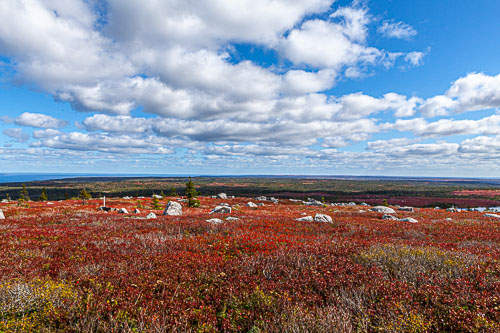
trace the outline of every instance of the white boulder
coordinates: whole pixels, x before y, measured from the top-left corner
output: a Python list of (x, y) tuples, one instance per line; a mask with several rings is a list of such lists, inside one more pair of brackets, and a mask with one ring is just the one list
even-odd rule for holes
[(398, 209), (399, 211), (403, 211), (414, 212), (414, 208), (412, 207), (406, 206), (402, 206), (404, 207), (399, 207)]
[(205, 221), (213, 224), (219, 224), (223, 223), (223, 220), (216, 218), (212, 218)]
[(331, 223), (333, 222), (332, 218), (328, 215), (324, 214), (316, 214), (314, 218), (315, 223), (316, 222), (320, 222)]
[(146, 219), (156, 219), (157, 217), (155, 213), (151, 212), (146, 216)]
[(313, 222), (313, 220), (314, 220), (312, 216), (303, 216), (305, 217), (297, 218), (296, 221), (303, 222)]
[(218, 199), (228, 199), (227, 195), (225, 194), (227, 193), (219, 193), (217, 196)]
[(182, 214), (182, 207), (180, 203), (173, 201), (169, 201), (163, 213), (163, 215), (174, 216), (181, 216)]
[(140, 214), (140, 210), (136, 208), (137, 209), (134, 209), (133, 213), (136, 214)]
[(6, 219), (5, 218), (5, 217), (3, 212), (0, 208), (0, 220)]
[(118, 211), (119, 214), (129, 214), (128, 210), (124, 208), (120, 208)]
[(371, 211), (383, 213), (388, 214), (394, 214), (395, 212), (395, 210), (389, 207), (383, 206), (377, 206), (370, 208)]
[(394, 216), (388, 214), (384, 214), (382, 217), (383, 220), (398, 220), (398, 218)]
[(256, 204), (252, 202), (249, 202), (245, 205), (248, 207), (252, 207), (253, 208), (258, 207), (257, 204)]
[(487, 217), (496, 218), (500, 218), (500, 215), (491, 213), (488, 213), (483, 216)]

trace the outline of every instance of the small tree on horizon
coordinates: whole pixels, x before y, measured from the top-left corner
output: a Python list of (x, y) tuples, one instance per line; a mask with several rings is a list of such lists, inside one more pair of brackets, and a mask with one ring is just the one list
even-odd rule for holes
[(47, 201), (48, 199), (46, 192), (45, 186), (44, 188), (43, 186), (42, 191), (40, 195), (40, 201)]
[(186, 196), (188, 200), (188, 207), (195, 208), (200, 207), (200, 202), (197, 198), (198, 193), (195, 188), (194, 184), (192, 181), (191, 177), (189, 177), (189, 181), (186, 184)]
[(85, 188), (83, 188), (80, 193), (79, 196), (80, 199), (82, 199), (84, 204), (85, 204), (85, 201), (90, 199), (93, 197), (90, 195), (91, 194), (87, 192)]
[(152, 203), (152, 209), (156, 210), (160, 210), (162, 207), (159, 202), (159, 199), (155, 196), (153, 196)]
[(29, 201), (30, 199), (29, 195), (28, 194), (27, 189), (25, 184), (22, 184), (22, 190), (20, 192), (20, 200), (21, 198), (23, 202), (25, 201)]
[(176, 193), (176, 189), (173, 185), (172, 187), (169, 194), (170, 197), (174, 197), (178, 196), (177, 191)]

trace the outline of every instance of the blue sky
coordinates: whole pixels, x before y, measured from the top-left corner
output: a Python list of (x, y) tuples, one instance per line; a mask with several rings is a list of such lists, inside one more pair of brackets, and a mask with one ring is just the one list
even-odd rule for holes
[(0, 2), (0, 172), (136, 173), (167, 174), (346, 174), (361, 175), (498, 177), (500, 173), (500, 25), (500, 2), (492, 0), (466, 1), (417, 1), (247, 0), (168, 1), (99, 0), (13, 0)]

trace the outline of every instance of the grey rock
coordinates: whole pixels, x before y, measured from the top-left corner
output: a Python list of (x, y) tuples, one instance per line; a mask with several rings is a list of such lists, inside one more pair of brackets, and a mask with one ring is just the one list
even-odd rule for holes
[(414, 208), (412, 207), (406, 206), (402, 206), (404, 207), (399, 207), (398, 209), (399, 211), (403, 211), (414, 212)]
[(394, 214), (395, 212), (395, 210), (389, 207), (383, 206), (377, 206), (370, 208), (370, 211), (379, 212), (387, 214)]
[(133, 213), (136, 214), (140, 214), (140, 210), (136, 208), (137, 209), (134, 209)]
[(129, 214), (128, 210), (124, 208), (120, 208), (118, 211), (119, 214)]
[(146, 219), (156, 219), (157, 217), (155, 213), (151, 212), (146, 216)]
[(5, 216), (2, 210), (0, 208), (0, 220), (4, 220), (5, 218)]
[(382, 219), (387, 220), (398, 220), (398, 218), (394, 216), (386, 214), (385, 213), (382, 217)]
[(164, 198), (160, 195), (153, 194), (152, 197), (153, 198), (161, 199)]
[(312, 216), (303, 216), (305, 217), (297, 218), (296, 221), (303, 222), (313, 222), (313, 220), (314, 220)]
[(453, 208), (449, 208), (445, 210), (448, 212), (457, 212), (457, 209), (452, 207)]
[(217, 196), (218, 199), (228, 199), (227, 195), (225, 194), (227, 193), (219, 193)]
[(209, 213), (211, 214), (215, 213), (222, 214), (231, 213), (232, 209), (231, 207), (225, 206), (217, 206)]
[(316, 222), (320, 222), (331, 223), (333, 222), (332, 218), (328, 215), (324, 214), (316, 214), (314, 218), (315, 223)]
[(1, 203), (9, 203), (9, 200), (7, 199), (2, 199)]
[(213, 224), (220, 224), (224, 222), (223, 220), (216, 218), (210, 218), (212, 219), (208, 219), (205, 221)]
[(253, 208), (258, 207), (257, 204), (256, 204), (252, 202), (249, 202), (245, 205), (248, 207), (252, 207)]
[(500, 215), (491, 213), (488, 213), (483, 216), (487, 217), (496, 218), (500, 218)]
[(267, 197), (265, 196), (261, 196), (254, 198), (258, 201), (267, 201)]
[(102, 206), (98, 208), (98, 210), (108, 212), (109, 212), (113, 209), (110, 207)]
[(235, 221), (240, 220), (239, 218), (235, 217), (234, 217), (228, 216), (230, 217), (226, 217), (226, 221)]
[(402, 222), (417, 223), (418, 223), (418, 220), (415, 219), (411, 217), (407, 217), (405, 218), (399, 219), (398, 221)]
[(181, 216), (182, 214), (182, 207), (180, 203), (173, 201), (169, 201), (163, 213), (163, 215), (174, 216)]

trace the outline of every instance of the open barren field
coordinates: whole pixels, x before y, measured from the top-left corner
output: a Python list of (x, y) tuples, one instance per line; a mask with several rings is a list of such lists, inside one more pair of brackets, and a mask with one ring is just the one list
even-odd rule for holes
[[(480, 212), (451, 212), (443, 209), (417, 208), (412, 212), (395, 209), (390, 215), (399, 220), (384, 220), (382, 212), (371, 211), (371, 206), (307, 205), (300, 201), (281, 199), (276, 203), (245, 197), (222, 199), (200, 196), (201, 208), (191, 208), (179, 197), (168, 198), (182, 205), (182, 216), (161, 216), (168, 199), (161, 199), (162, 210), (152, 210), (152, 198), (129, 199), (107, 198), (108, 208), (127, 209), (125, 213), (99, 211), (103, 200), (69, 200), (49, 202), (28, 202), (29, 207), (18, 206), (16, 202), (0, 204), (6, 219), (0, 221), (0, 332), (369, 332), (499, 332), (500, 325), (500, 218)], [(232, 208), (230, 213), (210, 213), (223, 203)], [(310, 215), (314, 221), (296, 221)], [(145, 218), (153, 211), (158, 218)], [(251, 201), (262, 206), (246, 206)]]

